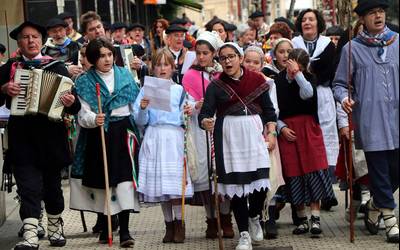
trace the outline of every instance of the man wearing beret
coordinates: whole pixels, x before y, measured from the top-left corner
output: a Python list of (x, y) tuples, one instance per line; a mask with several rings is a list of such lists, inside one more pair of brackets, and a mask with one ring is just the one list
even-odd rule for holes
[(68, 12), (65, 12), (61, 13), (56, 17), (66, 22), (68, 26), (66, 27), (67, 35), (73, 41), (79, 42), (83, 41), (82, 35), (78, 32), (75, 30), (74, 25), (74, 20), (73, 22), (74, 15)]
[(165, 32), (167, 34), (167, 38), (168, 48), (172, 54), (174, 58), (176, 67), (176, 71), (172, 77), (173, 81), (179, 84), (183, 83), (182, 82), (183, 75), (181, 72), (187, 50), (188, 49), (184, 48), (185, 35), (187, 31), (185, 28), (179, 25), (175, 24), (173, 24), (168, 27)]
[(62, 20), (58, 18), (53, 18), (55, 19), (50, 19), (46, 27), (49, 38), (43, 48), (42, 53), (51, 57), (56, 60), (63, 61), (66, 63), (70, 78), (72, 78), (83, 72), (82, 69), (78, 64), (78, 60), (80, 47), (78, 43), (73, 41), (67, 36), (66, 29), (68, 25)]
[[(48, 221), (48, 237), (51, 246), (64, 246), (66, 241), (63, 231), (63, 222), (61, 215), (64, 209), (64, 200), (61, 185), (61, 169), (69, 165), (71, 161), (68, 144), (67, 130), (62, 122), (50, 121), (46, 115), (39, 114), (33, 115), (16, 116), (11, 114), (8, 123), (9, 149), (6, 156), (12, 167), (21, 201), (20, 216), (23, 222), (23, 240), (13, 248), (18, 250), (25, 249), (30, 250), (39, 248), (37, 232), (38, 228), (38, 221), (41, 211), (41, 201), (44, 200)], [(35, 68), (50, 71), (61, 75), (68, 76), (64, 63), (54, 60), (50, 57), (41, 55), (41, 48), (46, 36), (46, 29), (30, 21), (26, 21), (10, 32), (10, 37), (17, 41), (21, 56), (8, 60), (6, 64), (0, 67), (0, 106), (5, 102), (7, 107), (10, 108), (12, 97), (17, 96), (21, 90), (20, 84), (14, 78), (17, 69), (28, 69)], [(74, 94), (66, 93), (59, 99), (65, 107), (65, 111), (70, 114), (77, 114), (80, 108), (80, 103)]]
[(334, 95), (337, 101), (341, 103), (344, 110), (348, 113), (352, 112), (354, 125), (355, 143), (356, 148), (364, 150), (369, 172), (370, 190), (373, 198), (367, 202), (367, 211), (364, 220), (366, 227), (371, 234), (377, 234), (379, 227), (378, 219), (382, 216), (385, 223), (387, 242), (399, 242), (399, 230), (394, 211), (396, 206), (393, 194), (399, 187), (399, 41), (398, 34), (390, 30), (385, 24), (386, 10), (389, 6), (387, 0), (359, 0), (357, 6), (354, 10), (365, 28), (352, 40), (351, 51), (351, 58), (352, 92), (351, 99), (348, 98), (348, 89), (347, 84), (349, 57), (349, 43), (344, 46), (333, 85)]
[(139, 23), (133, 23), (129, 28), (129, 35), (131, 39), (133, 44), (138, 44), (142, 46), (145, 51), (145, 57), (142, 59), (146, 60), (150, 60), (151, 54), (151, 47), (150, 42), (145, 36), (145, 26)]
[(111, 25), (111, 33), (112, 43), (118, 45), (122, 45), (129, 44), (130, 42), (126, 37), (126, 33), (127, 25), (123, 23), (119, 22), (118, 22)]
[(249, 17), (254, 23), (254, 25), (257, 30), (257, 35), (256, 39), (260, 42), (262, 41), (262, 37), (268, 33), (269, 31), (269, 26), (265, 23), (264, 18), (264, 14), (260, 11), (256, 11), (249, 16)]

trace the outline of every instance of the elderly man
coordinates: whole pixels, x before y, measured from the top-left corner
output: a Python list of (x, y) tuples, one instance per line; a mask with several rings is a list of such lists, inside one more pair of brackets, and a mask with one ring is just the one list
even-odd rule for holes
[[(47, 116), (38, 113), (37, 115), (10, 116), (8, 124), (9, 140), (9, 148), (7, 156), (13, 168), (13, 172), (21, 201), (20, 214), (24, 226), (23, 240), (16, 245), (14, 249), (38, 249), (39, 245), (37, 233), (38, 221), (41, 211), (41, 200), (44, 200), (48, 221), (48, 238), (51, 246), (64, 246), (66, 241), (63, 231), (63, 222), (61, 215), (64, 209), (64, 200), (61, 185), (61, 169), (71, 164), (67, 132), (63, 123), (50, 121)], [(9, 36), (17, 42), (21, 56), (10, 60), (0, 68), (0, 83), (1, 89), (0, 98), (1, 104), (5, 102), (9, 109), (12, 97), (17, 96), (21, 90), (19, 83), (14, 78), (16, 69), (22, 68), (27, 69), (35, 68), (53, 72), (67, 77), (68, 73), (63, 63), (42, 55), (40, 50), (47, 31), (42, 27), (30, 21), (26, 21), (12, 31)], [(60, 99), (67, 113), (76, 114), (80, 108), (80, 103), (77, 97), (70, 93), (66, 93)]]
[(57, 60), (63, 61), (66, 63), (70, 77), (74, 77), (81, 73), (82, 73), (82, 69), (78, 64), (78, 60), (80, 47), (78, 43), (73, 41), (67, 36), (67, 32), (66, 30), (68, 25), (62, 20), (57, 18), (53, 18), (55, 19), (50, 19), (46, 27), (49, 38), (46, 43), (42, 50), (42, 53), (51, 57)]
[(139, 23), (133, 23), (129, 28), (129, 35), (131, 39), (133, 44), (138, 44), (142, 46), (142, 47), (145, 51), (145, 58), (142, 59), (145, 60), (150, 60), (151, 54), (151, 46), (150, 42), (145, 36), (145, 26)]
[(74, 27), (74, 23), (73, 18), (76, 17), (72, 14), (68, 12), (65, 12), (61, 13), (56, 17), (64, 21), (67, 25), (66, 29), (67, 35), (72, 41), (76, 41), (79, 42), (83, 41), (82, 36), (79, 32), (76, 31)]
[(349, 44), (343, 48), (341, 57), (334, 82), (334, 95), (337, 101), (341, 102), (343, 109), (348, 113), (353, 112), (355, 140), (355, 148), (364, 150), (368, 168), (372, 198), (367, 204), (367, 212), (364, 220), (367, 228), (371, 234), (378, 234), (379, 217), (383, 216), (386, 229), (387, 242), (399, 242), (399, 230), (394, 211), (396, 206), (393, 194), (399, 187), (399, 43), (398, 34), (390, 30), (385, 23), (385, 9), (389, 6), (386, 0), (359, 0), (355, 11), (363, 24), (364, 30), (353, 40), (350, 53), (352, 57), (351, 66), (351, 73), (353, 82), (351, 99), (348, 98), (347, 80), (348, 72)]
[(176, 71), (173, 76), (173, 79), (176, 83), (181, 84), (182, 82), (183, 74), (181, 73), (183, 64), (187, 50), (184, 46), (185, 35), (187, 31), (184, 27), (174, 24), (169, 26), (166, 30), (168, 47), (174, 58), (175, 59)]
[(118, 22), (111, 25), (111, 33), (112, 43), (117, 45), (121, 45), (128, 44), (131, 42), (126, 38), (126, 35), (127, 25), (121, 22)]
[(262, 37), (266, 35), (269, 31), (269, 27), (265, 22), (264, 18), (264, 14), (260, 11), (256, 11), (250, 15), (249, 18), (252, 20), (257, 31), (257, 34), (256, 38), (258, 42), (262, 41)]

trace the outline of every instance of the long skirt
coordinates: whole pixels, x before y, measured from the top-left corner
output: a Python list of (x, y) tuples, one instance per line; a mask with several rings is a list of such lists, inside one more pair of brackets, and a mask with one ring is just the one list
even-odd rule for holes
[(330, 87), (319, 86), (317, 87), (318, 103), (318, 116), (321, 129), (322, 129), (323, 139), (326, 151), (328, 163), (329, 166), (336, 166), (338, 156), (339, 152), (339, 141), (337, 125), (336, 112), (336, 104), (334, 100), (332, 91)]
[[(180, 127), (169, 125), (158, 125), (147, 127), (140, 151), (139, 156), (139, 185), (138, 190), (140, 194), (140, 200), (145, 202), (152, 203), (164, 202), (173, 199), (180, 199), (182, 196), (183, 186), (184, 160), (183, 162), (184, 152), (184, 130)], [(186, 184), (185, 197), (190, 198), (193, 194), (193, 189), (188, 170), (186, 167)]]
[[(196, 168), (197, 177), (195, 181), (193, 181), (193, 187), (195, 192), (205, 191), (209, 190), (209, 175), (207, 150), (208, 144), (207, 146), (207, 136), (206, 131), (200, 128), (198, 124), (198, 116), (195, 114), (191, 121), (191, 133), (196, 150), (197, 154), (197, 170)], [(211, 142), (209, 137), (208, 142)]]
[[(111, 214), (116, 214), (124, 210), (140, 211), (138, 196), (133, 175), (133, 162), (137, 162), (135, 158), (137, 155), (138, 149), (133, 155), (128, 146), (127, 141), (130, 135), (127, 130), (134, 131), (129, 118), (123, 118), (125, 119), (109, 123), (109, 127), (105, 135), (107, 152), (108, 172), (110, 191), (110, 208)], [(96, 212), (106, 214), (104, 169), (99, 128), (89, 129), (85, 130), (81, 127), (80, 136), (87, 136), (84, 154), (84, 165), (83, 176), (76, 176), (72, 174), (70, 180), (70, 208), (79, 210)], [(75, 172), (73, 168), (72, 173)]]
[[(245, 196), (256, 191), (269, 189), (270, 185), (269, 180), (269, 175), (270, 161), (267, 146), (263, 136), (263, 125), (259, 115), (252, 115), (248, 116), (225, 116), (223, 122), (222, 131), (216, 131), (216, 133), (222, 133), (222, 144), (223, 164), (217, 162), (218, 175), (223, 181), (218, 181), (218, 192), (223, 195), (227, 195), (231, 198), (235, 195), (239, 197)], [(221, 153), (221, 149), (216, 148), (216, 153)]]
[(320, 127), (311, 115), (300, 115), (288, 118), (283, 120), (287, 125), (291, 129), (296, 133), (296, 139), (293, 143), (288, 141), (282, 136), (279, 137), (279, 141), (281, 156), (283, 170), (286, 178), (286, 188), (288, 192), (289, 199), (293, 205), (307, 204), (324, 199), (329, 199), (334, 197), (331, 180), (327, 169), (328, 165), (323, 141), (322, 132)]

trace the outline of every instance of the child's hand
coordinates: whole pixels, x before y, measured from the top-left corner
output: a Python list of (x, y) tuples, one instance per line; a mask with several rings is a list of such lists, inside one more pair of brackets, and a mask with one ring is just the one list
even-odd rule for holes
[(287, 71), (290, 79), (294, 79), (295, 76), (300, 70), (299, 66), (297, 62), (291, 59), (290, 58), (287, 62)]
[(104, 113), (100, 113), (96, 115), (96, 117), (95, 121), (97, 126), (101, 126), (104, 125), (105, 115)]
[(204, 102), (204, 98), (201, 98), (197, 103), (196, 101), (195, 108), (195, 109), (200, 110), (201, 109)]
[(140, 108), (143, 110), (147, 108), (149, 104), (149, 99), (145, 97), (144, 96), (141, 100), (140, 104)]
[(193, 111), (191, 106), (190, 105), (186, 103), (184, 106), (184, 111), (183, 109), (184, 113), (185, 114), (186, 114), (190, 116), (192, 115), (192, 111)]

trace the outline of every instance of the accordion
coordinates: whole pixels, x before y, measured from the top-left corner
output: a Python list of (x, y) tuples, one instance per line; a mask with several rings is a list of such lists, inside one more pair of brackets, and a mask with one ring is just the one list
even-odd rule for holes
[(14, 81), (19, 83), (21, 89), (20, 93), (12, 98), (11, 105), (10, 115), (19, 116), (23, 116), (29, 114), (35, 114), (39, 113), (48, 116), (49, 120), (57, 121), (62, 120), (64, 106), (60, 99), (61, 96), (71, 91), (74, 84), (72, 80), (67, 77), (51, 72), (38, 69), (27, 70), (23, 69), (17, 69), (15, 74)]

